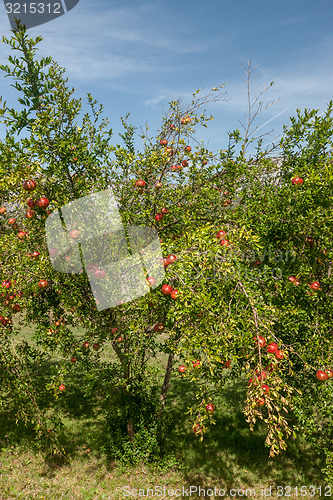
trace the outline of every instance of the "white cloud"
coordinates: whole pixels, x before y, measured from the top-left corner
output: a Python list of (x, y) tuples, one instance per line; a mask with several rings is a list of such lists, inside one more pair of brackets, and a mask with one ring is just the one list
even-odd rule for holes
[[(45, 56), (50, 55), (62, 66), (66, 68), (67, 76), (77, 79), (81, 82), (114, 80), (123, 77), (156, 72), (162, 73), (170, 71), (174, 63), (173, 58), (188, 54), (201, 54), (210, 49), (209, 43), (194, 42), (187, 24), (173, 19), (172, 15), (166, 11), (162, 16), (157, 7), (153, 4), (117, 9), (109, 8), (102, 4), (98, 9), (98, 2), (88, 5), (81, 1), (72, 11), (58, 19), (29, 30), (33, 37), (40, 33), (44, 39), (39, 45), (39, 56)], [(3, 45), (0, 49), (0, 56), (9, 50)], [(1, 24), (5, 24), (8, 20), (5, 15)], [(3, 31), (9, 31), (7, 26)]]
[(293, 24), (297, 24), (308, 20), (311, 19), (311, 16), (300, 16), (298, 17), (292, 17), (283, 19), (278, 22), (278, 24), (284, 25)]

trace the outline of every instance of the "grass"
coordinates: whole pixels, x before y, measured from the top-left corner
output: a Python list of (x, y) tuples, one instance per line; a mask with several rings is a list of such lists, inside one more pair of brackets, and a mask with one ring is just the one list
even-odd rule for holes
[[(98, 407), (89, 404), (80, 394), (79, 388), (68, 383), (68, 388), (57, 402), (57, 410), (61, 412), (64, 424), (62, 439), (66, 449), (67, 460), (64, 464), (45, 460), (40, 452), (33, 447), (27, 429), (14, 423), (9, 416), (0, 415), (0, 499), (18, 498), (27, 499), (112, 499), (139, 498), (139, 491), (159, 486), (175, 490), (179, 488), (226, 489), (226, 494), (218, 498), (250, 498), (250, 490), (254, 490), (257, 498), (262, 498), (260, 489), (272, 487), (271, 499), (282, 498), (277, 493), (277, 486), (299, 487), (308, 485), (325, 486), (320, 470), (323, 466), (321, 458), (315, 455), (302, 437), (289, 441), (289, 448), (279, 457), (268, 460), (268, 450), (265, 446), (265, 426), (257, 426), (254, 432), (250, 431), (241, 410), (244, 396), (244, 382), (241, 377), (229, 377), (223, 394), (216, 392), (214, 396), (216, 425), (211, 425), (202, 442), (196, 438), (184, 414), (194, 397), (195, 389), (187, 379), (181, 379), (177, 373), (173, 376), (165, 410), (166, 439), (165, 444), (165, 461), (156, 464), (125, 467), (109, 460), (101, 451), (103, 440), (103, 421)], [(249, 490), (243, 494), (231, 496), (227, 493), (231, 488)], [(192, 489), (191, 498), (209, 498), (208, 493), (199, 495)], [(30, 338), (31, 331), (21, 331), (21, 338)], [(156, 498), (172, 498), (171, 494), (162, 494)], [(301, 495), (289, 494), (286, 498), (296, 499)], [(126, 494), (129, 490), (136, 490), (132, 495)], [(321, 498), (317, 495), (310, 498)]]

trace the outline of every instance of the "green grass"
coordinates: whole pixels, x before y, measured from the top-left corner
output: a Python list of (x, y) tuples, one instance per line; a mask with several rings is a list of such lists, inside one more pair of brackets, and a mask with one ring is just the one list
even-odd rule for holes
[[(184, 413), (194, 399), (195, 387), (187, 380), (174, 373), (165, 409), (166, 440), (165, 445), (165, 463), (125, 467), (108, 460), (100, 451), (103, 443), (103, 423), (98, 406), (92, 405), (81, 394), (80, 387), (68, 380), (65, 391), (55, 404), (64, 422), (62, 441), (66, 449), (67, 461), (63, 463), (48, 461), (32, 446), (28, 430), (23, 425), (16, 425), (10, 415), (0, 415), (0, 499), (16, 498), (31, 499), (122, 499), (135, 497), (125, 495), (123, 488), (127, 486), (135, 490), (153, 488), (158, 485), (170, 489), (194, 486), (205, 488), (224, 488), (228, 491), (233, 488), (256, 489), (256, 498), (261, 498), (261, 488), (272, 486), (272, 498), (282, 498), (276, 494), (276, 487), (311, 485), (321, 486), (325, 484), (320, 470), (323, 466), (321, 458), (313, 454), (311, 449), (300, 436), (295, 440), (290, 440), (288, 449), (277, 458), (268, 459), (268, 450), (265, 446), (265, 426), (259, 425), (251, 432), (241, 411), (245, 387), (244, 380), (236, 375), (229, 377), (223, 394), (215, 393), (214, 398), (216, 424), (210, 426), (202, 441), (195, 437)], [(22, 330), (19, 337), (30, 339), (32, 330)], [(226, 496), (217, 498), (246, 498), (246, 496)], [(300, 497), (291, 495), (285, 498), (295, 499)], [(193, 492), (191, 498), (200, 498)], [(155, 498), (173, 498), (163, 495)], [(111, 352), (104, 355), (109, 359)], [(165, 363), (165, 358), (158, 361)]]

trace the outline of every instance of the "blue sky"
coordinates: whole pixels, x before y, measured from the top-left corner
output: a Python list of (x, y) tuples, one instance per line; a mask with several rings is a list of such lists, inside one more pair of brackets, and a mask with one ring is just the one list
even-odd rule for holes
[[(252, 76), (253, 99), (272, 82), (276, 82), (263, 97), (264, 104), (277, 99), (281, 100), (256, 117), (257, 135), (274, 129), (270, 136), (266, 136), (265, 146), (278, 139), (283, 133), (282, 125), (290, 123), (289, 117), (296, 115), (296, 108), (319, 109), (319, 113), (324, 113), (333, 94), (333, 39), (332, 20), (333, 8), (331, 0), (322, 0), (316, 3), (305, 0), (271, 2), (259, 0), (234, 2), (221, 0), (192, 1), (128, 0), (80, 0), (79, 4), (64, 16), (27, 31), (32, 36), (42, 35), (43, 40), (39, 45), (39, 56), (52, 56), (66, 71), (70, 86), (77, 89), (76, 96), (83, 97), (89, 92), (104, 106), (104, 116), (108, 117), (115, 133), (112, 142), (119, 142), (118, 133), (121, 129), (120, 118), (130, 111), (129, 122), (139, 128), (148, 122), (150, 134), (154, 134), (161, 124), (161, 115), (168, 109), (168, 101), (179, 97), (190, 103), (193, 94), (199, 87), (206, 93), (216, 86), (225, 83), (226, 100), (206, 106), (207, 114), (214, 114), (214, 121), (210, 122), (207, 129), (198, 129), (197, 136), (213, 151), (226, 147), (228, 140), (227, 132), (241, 127), (238, 120), (245, 124), (247, 107), (246, 74), (242, 65), (246, 67), (250, 56), (255, 69)], [(9, 80), (0, 75), (0, 94), (11, 106), (16, 104), (16, 91), (11, 89)], [(0, 7), (0, 34), (11, 37), (10, 26), (3, 3)], [(9, 52), (7, 45), (0, 43), (0, 62), (5, 63)], [(0, 127), (0, 138), (4, 138), (4, 131)], [(142, 144), (138, 138), (137, 147)]]

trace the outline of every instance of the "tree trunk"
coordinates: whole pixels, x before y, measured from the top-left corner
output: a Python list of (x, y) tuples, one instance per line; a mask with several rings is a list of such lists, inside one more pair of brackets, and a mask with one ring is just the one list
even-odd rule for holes
[(132, 421), (129, 421), (127, 424), (127, 430), (130, 441), (133, 441), (134, 437), (134, 430)]
[(161, 420), (164, 409), (166, 399), (168, 390), (170, 383), (171, 374), (172, 370), (174, 357), (174, 353), (172, 351), (169, 355), (166, 370), (164, 381), (161, 392), (160, 396), (160, 400), (161, 406), (158, 417)]
[[(129, 380), (130, 376), (130, 364), (127, 357), (123, 353), (117, 342), (114, 338), (111, 345), (113, 349), (117, 356), (123, 369), (123, 375), (125, 380)], [(127, 433), (130, 441), (133, 441), (135, 433), (133, 423), (130, 419), (127, 423)], [(128, 344), (128, 335), (125, 335), (125, 353), (129, 353)], [(108, 327), (110, 328), (113, 318), (111, 317), (108, 323)]]

